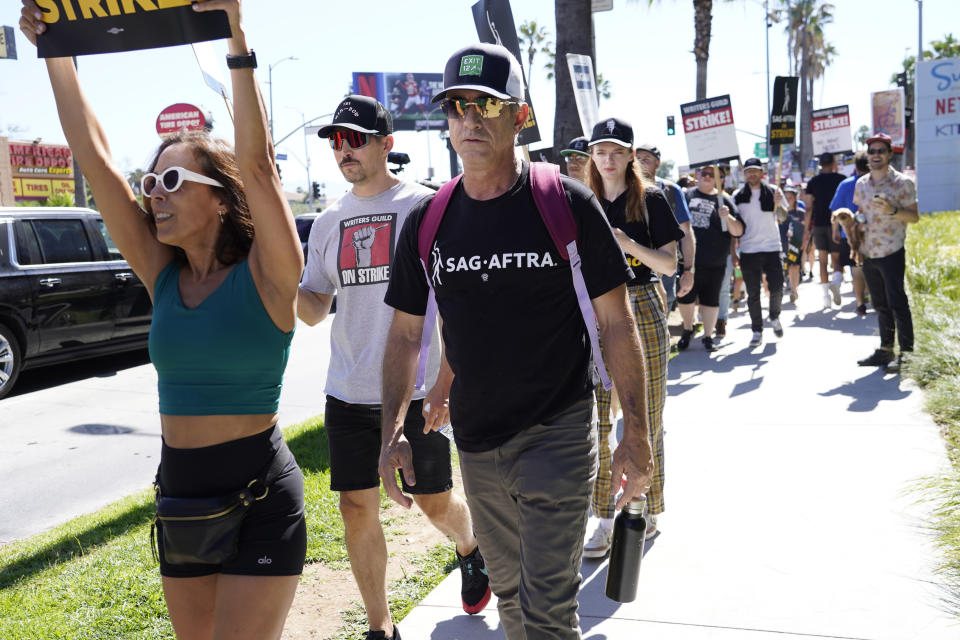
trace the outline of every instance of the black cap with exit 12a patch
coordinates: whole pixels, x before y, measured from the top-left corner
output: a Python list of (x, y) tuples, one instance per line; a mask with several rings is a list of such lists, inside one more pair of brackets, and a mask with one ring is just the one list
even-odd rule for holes
[(393, 124), (392, 117), (387, 109), (375, 98), (354, 94), (346, 97), (337, 107), (332, 122), (319, 128), (318, 136), (322, 138), (329, 138), (336, 128), (344, 128), (368, 134), (380, 136), (386, 136), (393, 133)]
[(432, 100), (434, 103), (444, 99), (449, 91), (459, 89), (480, 91), (504, 100), (516, 99), (524, 100), (525, 86), (520, 65), (514, 56), (504, 46), (485, 43), (479, 43), (458, 50), (449, 58), (444, 69), (443, 90), (435, 95)]
[(763, 165), (760, 159), (755, 157), (751, 157), (744, 162), (742, 167), (744, 171), (751, 168), (763, 170)]

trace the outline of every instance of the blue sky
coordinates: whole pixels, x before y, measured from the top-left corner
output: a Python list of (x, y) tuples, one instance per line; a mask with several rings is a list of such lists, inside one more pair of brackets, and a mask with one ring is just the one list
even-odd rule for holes
[[(247, 0), (243, 10), (246, 35), (260, 62), (258, 77), (267, 96), (268, 64), (294, 56), (273, 69), (275, 130), (278, 138), (297, 127), (302, 120), (331, 112), (348, 89), (353, 71), (398, 71), (441, 72), (449, 53), (477, 39), (468, 0), (386, 2), (365, 0), (342, 2)], [(613, 96), (600, 105), (600, 116), (616, 115), (632, 122), (638, 139), (659, 144), (665, 158), (687, 163), (678, 105), (694, 99), (693, 12), (691, 0), (661, 0), (649, 9), (646, 1), (615, 0), (613, 11), (596, 14), (597, 68), (611, 83)], [(216, 134), (232, 140), (232, 127), (221, 99), (205, 86), (189, 46), (80, 58), (81, 82), (106, 130), (116, 162), (126, 171), (144, 165), (159, 143), (154, 123), (162, 108), (181, 101), (208, 108), (214, 115)], [(870, 122), (870, 92), (891, 88), (889, 77), (917, 47), (917, 3), (913, 0), (835, 0), (835, 22), (826, 28), (826, 38), (838, 48), (837, 58), (815, 90), (815, 107), (850, 104), (852, 129)], [(715, 0), (708, 80), (708, 96), (730, 93), (737, 129), (763, 134), (767, 117), (764, 13), (761, 0), (737, 0), (725, 3)], [(0, 136), (13, 126), (22, 129), (12, 138), (64, 142), (43, 63), (18, 30), (19, 61), (0, 60)], [(447, 150), (436, 133), (399, 133), (396, 147), (413, 158), (404, 175), (414, 178), (426, 177), (428, 148), (437, 177), (448, 178)], [(551, 142), (555, 86), (544, 76), (542, 55), (527, 72), (544, 142)], [(326, 142), (313, 137), (306, 142), (311, 162), (311, 179), (327, 183), (327, 194), (334, 197), (346, 189)], [(960, 36), (956, 0), (925, 0), (924, 5), (924, 45), (952, 30)], [(278, 149), (290, 158), (282, 164), (285, 188), (306, 187), (304, 136), (294, 135)], [(535, 20), (554, 32), (553, 3), (548, 0), (512, 0), (515, 21)], [(788, 74), (787, 45), (782, 25), (770, 28), (770, 77)], [(15, 25), (19, 17), (19, 1), (0, 0), (0, 24)], [(744, 132), (738, 135), (741, 157), (752, 155), (754, 137)], [(676, 115), (679, 135), (666, 137), (665, 116)], [(227, 52), (223, 42), (214, 44), (220, 54)]]

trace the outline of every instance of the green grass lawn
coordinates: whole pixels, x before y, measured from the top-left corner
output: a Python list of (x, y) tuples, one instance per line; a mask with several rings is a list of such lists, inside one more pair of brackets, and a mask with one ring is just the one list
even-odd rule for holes
[[(135, 638), (142, 639), (174, 638), (162, 594), (158, 566), (152, 557), (149, 536), (154, 511), (151, 491), (147, 490), (114, 503), (94, 514), (77, 518), (47, 533), (0, 547), (0, 639), (62, 640)], [(284, 429), (286, 440), (303, 470), (307, 511), (308, 541), (307, 562), (321, 562), (335, 569), (348, 568), (337, 495), (329, 490), (329, 452), (321, 418)], [(417, 573), (408, 575), (391, 588), (391, 611), (398, 621), (454, 567), (452, 547), (440, 546), (416, 561)], [(384, 507), (389, 500), (382, 494)]]
[(910, 226), (907, 241), (907, 280), (916, 333), (915, 355), (907, 365), (907, 372), (925, 391), (927, 409), (942, 429), (952, 464), (952, 472), (924, 484), (924, 498), (933, 500), (936, 507), (934, 525), (941, 554), (940, 574), (946, 588), (944, 603), (953, 614), (960, 616), (960, 210), (922, 216), (920, 222)]

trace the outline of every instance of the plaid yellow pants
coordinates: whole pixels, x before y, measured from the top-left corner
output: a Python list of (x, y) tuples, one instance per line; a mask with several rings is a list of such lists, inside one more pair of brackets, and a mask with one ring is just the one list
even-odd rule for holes
[[(662, 418), (666, 397), (667, 367), (669, 359), (669, 335), (666, 315), (659, 287), (654, 283), (628, 287), (630, 305), (637, 323), (638, 333), (644, 349), (646, 361), (647, 399), (648, 416), (651, 444), (654, 460), (654, 467), (651, 486), (647, 494), (647, 512), (655, 515), (664, 512), (663, 488), (664, 478), (663, 424)], [(612, 453), (610, 443), (612, 427), (611, 404), (611, 393), (599, 385), (595, 388), (599, 417), (598, 458), (599, 465), (592, 501), (594, 515), (603, 518), (615, 517), (614, 501), (610, 495), (610, 481)]]

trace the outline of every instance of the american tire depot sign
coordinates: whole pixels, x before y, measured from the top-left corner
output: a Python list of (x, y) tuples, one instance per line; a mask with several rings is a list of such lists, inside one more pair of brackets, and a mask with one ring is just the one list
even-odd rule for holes
[(62, 145), (40, 144), (22, 141), (9, 141), (8, 146), (13, 183), (13, 192), (16, 200), (40, 200), (63, 194), (74, 195), (73, 160), (69, 147)]

